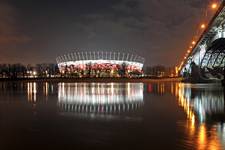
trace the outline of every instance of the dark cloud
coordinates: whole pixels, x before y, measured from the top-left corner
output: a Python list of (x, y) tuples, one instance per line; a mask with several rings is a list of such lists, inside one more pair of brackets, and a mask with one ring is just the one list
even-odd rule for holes
[(9, 45), (13, 43), (14, 44), (26, 43), (27, 42), (31, 39), (30, 38), (23, 34), (19, 32), (19, 30), (17, 27), (16, 16), (16, 12), (13, 7), (5, 3), (0, 3), (0, 38), (0, 45)]
[(158, 64), (174, 65), (178, 63), (194, 33), (197, 25), (202, 14), (202, 10), (205, 6), (204, 0), (173, 0), (173, 2), (166, 0), (74, 0), (59, 1), (48, 0), (33, 1), (29, 0), (9, 0), (3, 4), (0, 3), (0, 19), (4, 21), (0, 21), (0, 44), (4, 43), (6, 50), (4, 51), (6, 58), (10, 60), (14, 55), (20, 55), (21, 51), (23, 52), (23, 57), (14, 58), (14, 61), (21, 61), (25, 63), (54, 62), (56, 56), (64, 53), (71, 52), (73, 48), (78, 48), (96, 50), (119, 50), (130, 53), (136, 53), (145, 57), (147, 65)]

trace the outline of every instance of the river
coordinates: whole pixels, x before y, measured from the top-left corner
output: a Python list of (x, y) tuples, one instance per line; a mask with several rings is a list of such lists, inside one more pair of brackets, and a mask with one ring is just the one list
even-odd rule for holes
[(67, 150), (76, 149), (161, 149), (203, 150), (207, 149), (212, 150), (216, 150), (225, 149), (225, 114), (224, 91), (220, 85), (214, 84), (186, 84), (178, 82), (130, 83), (81, 83), (19, 82), (0, 82), (0, 147), (2, 150), (15, 149), (54, 149), (52, 150), (61, 149)]

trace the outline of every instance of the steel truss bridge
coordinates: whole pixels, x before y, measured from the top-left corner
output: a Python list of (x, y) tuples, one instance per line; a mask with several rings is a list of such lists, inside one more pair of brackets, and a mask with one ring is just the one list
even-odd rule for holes
[(223, 1), (220, 6), (214, 17), (212, 19), (207, 27), (198, 40), (186, 59), (182, 63), (179, 69), (180, 69), (180, 74), (184, 77), (197, 77), (198, 79), (211, 80), (220, 80), (224, 79), (225, 57), (225, 1)]

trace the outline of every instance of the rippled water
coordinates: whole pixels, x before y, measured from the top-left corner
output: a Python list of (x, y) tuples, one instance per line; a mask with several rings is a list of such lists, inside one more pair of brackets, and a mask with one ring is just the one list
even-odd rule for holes
[(2, 82), (0, 85), (0, 149), (6, 150), (11, 149), (87, 149), (95, 148), (102, 149), (181, 149), (216, 150), (225, 149), (225, 113), (224, 92), (221, 86), (213, 84), (196, 84), (194, 85), (175, 82), (137, 83), (59, 83), (37, 82)]

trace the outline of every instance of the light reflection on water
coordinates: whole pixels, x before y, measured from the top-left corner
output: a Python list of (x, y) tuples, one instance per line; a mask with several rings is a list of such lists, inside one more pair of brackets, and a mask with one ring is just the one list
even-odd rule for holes
[(180, 83), (176, 85), (176, 96), (178, 97), (179, 105), (183, 107), (187, 114), (188, 118), (193, 118), (194, 116), (194, 112), (196, 113), (198, 121), (201, 123), (205, 122), (208, 118), (213, 117), (217, 115), (224, 114), (224, 97), (222, 89), (215, 86), (216, 87), (207, 87), (203, 88), (201, 87), (197, 88), (192, 86), (188, 84), (187, 85)]
[(27, 83), (27, 97), (28, 101), (32, 102), (36, 102), (37, 87), (37, 86), (36, 82), (30, 82), (32, 83)]
[[(29, 101), (27, 102), (34, 103), (37, 101), (38, 94), (37, 96), (38, 93), (40, 96), (40, 94), (45, 97), (45, 100), (47, 100), (50, 92), (51, 94), (57, 91), (54, 91), (54, 87), (53, 84), (51, 84), (47, 82), (40, 83), (34, 82), (28, 82), (26, 83), (27, 93), (26, 91), (27, 95), (27, 99)], [(42, 91), (41, 89), (42, 87)]]
[(62, 111), (67, 112), (93, 113), (118, 113), (122, 112), (131, 111), (137, 109), (143, 105), (143, 83), (106, 83), (58, 83), (58, 104)]
[[(133, 119), (136, 121), (125, 124), (120, 128), (127, 128), (126, 132), (121, 132), (125, 129), (119, 130), (121, 131), (116, 138), (123, 136), (129, 132), (136, 133), (139, 138), (151, 137), (154, 141), (154, 138), (150, 135), (155, 132), (151, 130), (157, 130), (157, 136), (161, 137), (166, 136), (165, 140), (172, 138), (176, 143), (174, 149), (197, 149), (202, 150), (206, 149), (213, 150), (225, 149), (225, 111), (224, 92), (221, 86), (210, 84), (187, 84), (175, 82), (137, 83), (59, 83), (37, 82), (23, 82), (9, 83), (0, 83), (0, 109), (1, 117), (5, 115), (5, 119), (0, 120), (3, 125), (5, 121), (7, 130), (8, 126), (7, 120), (11, 117), (15, 124), (20, 124), (21, 127), (26, 125), (19, 121), (15, 121), (13, 116), (18, 116), (22, 110), (21, 105), (25, 109), (19, 120), (25, 116), (25, 120), (33, 120), (26, 115), (32, 111), (36, 111), (35, 125), (45, 128), (45, 121), (44, 117), (47, 116), (47, 120), (52, 117), (55, 124), (62, 124), (64, 125), (56, 129), (62, 130), (64, 136), (64, 130), (71, 127), (67, 123), (73, 123), (73, 127), (77, 124), (66, 118), (77, 116), (83, 118), (96, 118), (88, 127), (95, 131), (100, 123), (94, 127), (92, 123), (97, 123), (96, 116), (102, 120), (110, 119), (108, 126), (112, 123), (118, 128), (117, 123), (111, 118), (124, 116), (121, 120), (126, 120), (121, 123)], [(169, 135), (164, 135), (163, 130), (159, 129), (161, 117), (160, 112), (168, 114), (165, 125), (169, 124), (171, 120), (176, 122), (175, 124), (177, 132), (175, 136)], [(165, 104), (172, 108), (176, 108), (173, 114), (163, 106)], [(31, 104), (36, 109), (26, 109), (31, 105), (26, 105), (26, 103)], [(111, 134), (110, 130), (115, 128), (112, 125), (109, 130), (104, 129)], [(180, 119), (175, 113), (182, 114)], [(18, 113), (14, 113), (14, 109), (19, 110)], [(49, 130), (45, 130), (40, 134), (44, 134)], [(6, 130), (2, 124), (2, 131)], [(167, 102), (171, 99), (174, 103)], [(158, 111), (158, 109), (166, 109), (162, 111)], [(46, 112), (50, 112), (50, 118), (48, 115)], [(104, 139), (106, 136), (98, 137)], [(20, 106), (18, 102), (23, 102)], [(102, 132), (102, 128), (97, 131)], [(65, 131), (65, 136), (69, 133)], [(71, 137), (76, 135), (71, 133)], [(144, 145), (149, 146), (149, 142)], [(164, 131), (172, 130), (169, 128)], [(76, 128), (82, 128), (83, 125)], [(10, 111), (13, 112), (10, 116)], [(68, 122), (63, 124), (63, 121)], [(65, 115), (70, 117), (64, 117)], [(43, 116), (39, 114), (44, 114)], [(127, 137), (129, 142), (129, 137)], [(57, 132), (58, 130), (53, 131)], [(90, 133), (85, 134), (89, 135)]]
[(223, 89), (217, 85), (214, 86), (210, 85), (194, 85), (179, 83), (175, 83), (175, 94), (178, 98), (178, 102), (179, 106), (183, 108), (184, 112), (186, 113), (187, 119), (186, 124), (182, 125), (186, 128), (187, 138), (184, 138), (184, 143), (186, 143), (186, 146), (195, 145), (196, 149), (203, 150), (207, 149), (211, 150), (224, 149), (225, 147), (225, 127), (224, 118), (225, 120), (224, 113), (224, 96)]
[(180, 146), (184, 149), (191, 149), (206, 150), (204, 149), (213, 150), (219, 150), (225, 149), (225, 110), (224, 95), (224, 91), (221, 85), (215, 84), (187, 84), (175, 82), (169, 83), (159, 82), (157, 83), (151, 83), (147, 84), (147, 92), (151, 94), (156, 94), (160, 96), (163, 96), (169, 93), (175, 96), (178, 106), (182, 108), (186, 116), (186, 121), (177, 121), (178, 128), (181, 128), (181, 132), (185, 132), (187, 134), (177, 141), (181, 142)]

